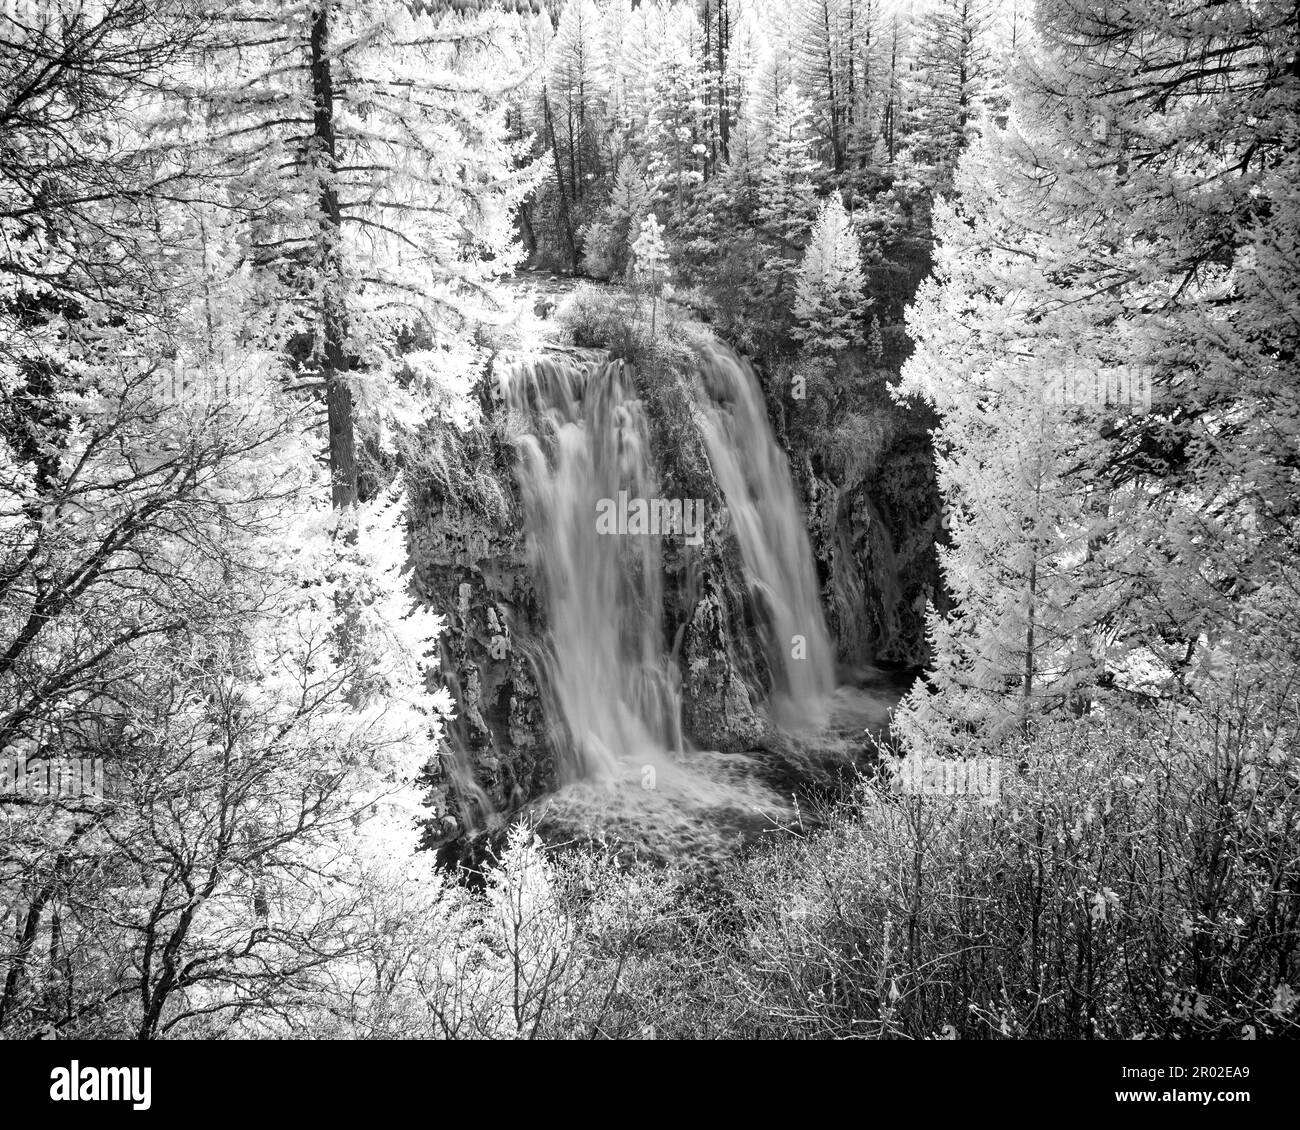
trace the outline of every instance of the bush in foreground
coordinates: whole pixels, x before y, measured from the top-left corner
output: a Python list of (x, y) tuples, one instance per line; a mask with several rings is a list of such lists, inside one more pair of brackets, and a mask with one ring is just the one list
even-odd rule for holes
[(1272, 1038), (1298, 1035), (1297, 893), (1300, 886), (1300, 810), (1295, 755), (1268, 729), (1233, 729), (1185, 717), (1137, 734), (1086, 721), (1035, 736), (1007, 760), (999, 803), (899, 795), (886, 777), (868, 780), (813, 833), (786, 831), (706, 879), (688, 869), (620, 869), (616, 852), (544, 852), (526, 829), (518, 828), (484, 895), (458, 894), (460, 931), (442, 934), (443, 958), (428, 963), (398, 1031), (415, 1035), (644, 1038)]

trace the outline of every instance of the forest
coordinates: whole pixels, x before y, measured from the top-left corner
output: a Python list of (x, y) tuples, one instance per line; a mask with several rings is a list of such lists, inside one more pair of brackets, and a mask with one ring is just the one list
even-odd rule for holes
[(1300, 1037), (1300, 31), (1294, 0), (199, 0), (8, 0), (0, 6), (0, 1038), (65, 1040), (482, 1039), (1272, 1040)]

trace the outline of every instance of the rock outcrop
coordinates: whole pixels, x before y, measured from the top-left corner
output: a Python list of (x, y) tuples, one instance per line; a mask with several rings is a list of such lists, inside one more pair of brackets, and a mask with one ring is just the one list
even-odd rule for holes
[[(484, 390), (483, 419), (473, 436), (457, 438), (446, 461), (465, 461), (478, 488), (460, 491), (447, 483), (424, 492), (411, 530), (414, 588), (448, 623), (442, 641), (441, 675), (456, 698), (458, 716), (431, 784), (435, 811), (428, 838), (432, 846), (456, 844), (557, 786), (557, 746), (568, 739), (544, 713), (536, 659), (546, 632), (544, 609), (527, 564), (519, 490), (514, 478), (514, 454), (501, 418), (503, 406)], [(827, 449), (796, 451), (791, 465), (804, 498), (829, 627), (846, 670), (867, 662), (914, 666), (925, 662), (924, 613), (927, 601), (937, 599), (938, 573), (934, 552), (939, 511), (925, 432), (899, 422), (899, 409), (879, 407), (881, 423), (868, 437), (835, 435)], [(733, 753), (763, 748), (775, 737), (763, 705), (771, 683), (735, 538), (714, 527), (699, 545), (664, 543), (664, 641), (681, 679), (683, 735), (697, 748)], [(665, 497), (706, 498), (708, 514), (726, 516), (691, 410), (691, 375), (670, 371), (639, 374)], [(778, 437), (790, 438), (778, 413)]]

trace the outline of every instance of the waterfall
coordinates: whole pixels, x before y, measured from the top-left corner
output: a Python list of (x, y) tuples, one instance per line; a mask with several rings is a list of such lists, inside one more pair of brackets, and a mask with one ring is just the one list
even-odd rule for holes
[[(544, 607), (548, 634), (536, 649), (543, 703), (561, 759), (561, 780), (614, 776), (629, 764), (659, 763), (682, 748), (680, 674), (665, 650), (662, 536), (677, 536), (696, 546), (703, 515), (690, 500), (663, 500), (644, 408), (629, 370), (622, 362), (534, 360), (506, 368), (499, 384), (516, 453), (528, 558)], [(701, 354), (697, 415), (739, 545), (773, 680), (772, 712), (780, 725), (798, 729), (823, 721), (835, 674), (808, 541), (787, 462), (773, 436), (753, 372), (722, 348)], [(646, 522), (666, 515), (670, 522), (667, 532)]]
[(609, 535), (597, 529), (600, 503), (623, 496), (648, 500), (658, 495), (658, 475), (652, 459), (646, 417), (628, 372), (620, 361), (575, 365), (544, 360), (515, 366), (502, 383), (518, 457), (517, 470), (523, 502), (528, 559), (545, 605), (549, 636), (541, 648), (540, 679), (548, 719), (568, 732), (556, 734), (563, 779), (613, 775), (621, 762), (648, 761), (681, 748), (679, 679), (664, 652), (661, 547), (657, 537)]
[(455, 717), (447, 723), (444, 735), (443, 763), (458, 802), (458, 813), (463, 827), (473, 833), (491, 824), (496, 815), (492, 801), (475, 777), (473, 760), (469, 747), (464, 703), (468, 700), (460, 674), (452, 658), (445, 634), (439, 641), (440, 667), (447, 686), (457, 703), (462, 704)]
[(727, 501), (732, 526), (741, 548), (748, 582), (760, 616), (762, 640), (773, 678), (772, 711), (778, 723), (788, 729), (809, 729), (825, 723), (836, 683), (829, 635), (820, 603), (811, 547), (787, 461), (771, 430), (761, 389), (751, 367), (728, 350), (716, 349), (701, 357), (700, 380), (702, 429), (713, 470)]

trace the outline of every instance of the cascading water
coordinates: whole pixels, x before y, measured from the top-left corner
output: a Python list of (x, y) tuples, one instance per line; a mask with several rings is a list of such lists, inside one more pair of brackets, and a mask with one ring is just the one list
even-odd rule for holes
[(835, 686), (835, 670), (829, 636), (819, 599), (812, 552), (786, 458), (775, 441), (758, 381), (749, 366), (727, 350), (715, 349), (700, 356), (701, 424), (712, 468), (726, 500), (762, 625), (763, 644), (773, 676), (772, 711), (779, 725), (799, 731), (825, 724)]
[[(540, 644), (539, 674), (565, 780), (612, 776), (629, 763), (654, 763), (682, 747), (679, 674), (665, 653), (661, 544), (654, 534), (613, 536), (601, 530), (596, 514), (614, 499), (657, 499), (660, 479), (651, 452), (648, 423), (629, 370), (621, 362), (537, 360), (507, 369), (500, 383), (516, 448), (529, 560), (545, 605), (549, 637)], [(720, 347), (699, 352), (698, 420), (740, 549), (773, 679), (772, 708), (777, 722), (789, 729), (805, 729), (824, 722), (834, 684), (834, 668), (807, 537), (787, 461), (772, 434), (755, 374), (731, 352)]]
[(650, 499), (658, 494), (658, 475), (652, 459), (646, 418), (628, 372), (621, 362), (573, 364), (543, 360), (517, 365), (504, 376), (502, 386), (516, 448), (529, 560), (545, 605), (550, 637), (542, 644), (539, 675), (548, 719), (559, 728), (554, 745), (561, 751), (561, 779), (615, 776), (621, 763), (654, 763), (681, 747), (679, 678), (664, 654), (661, 548), (656, 536), (613, 536), (598, 529), (597, 514), (601, 502), (627, 497)]
[[(834, 687), (835, 670), (810, 547), (789, 466), (773, 435), (757, 380), (750, 368), (722, 346), (700, 348), (689, 410), (704, 451), (688, 438), (682, 477), (695, 480), (691, 462), (704, 455), (727, 510), (708, 514), (659, 494), (663, 482), (652, 456), (650, 424), (630, 369), (597, 353), (503, 365), (497, 370), (504, 428), (514, 447), (528, 563), (540, 605), (542, 631), (513, 638), (535, 674), (562, 787), (541, 796), (518, 794), (532, 816), (556, 835), (601, 835), (663, 860), (704, 855), (721, 859), (737, 834), (755, 834), (795, 818), (795, 809), (773, 786), (810, 748), (848, 765), (858, 754), (863, 727), (881, 728), (900, 691)], [(753, 666), (728, 599), (711, 608), (698, 603), (700, 569), (723, 570), (722, 587), (746, 586), (771, 682), (770, 709), (775, 721), (789, 731), (818, 730), (810, 745), (797, 738), (789, 746), (798, 755), (786, 767), (780, 742), (748, 753), (696, 750), (682, 758), (682, 688), (677, 647), (691, 670), (709, 667), (698, 691), (729, 696)], [(477, 780), (472, 736), (486, 728), (481, 717), (448, 730), (453, 791), (461, 801), (464, 828), (499, 826), (502, 816)], [(684, 588), (665, 603), (664, 537), (679, 537), (682, 557), (668, 557)], [(743, 693), (706, 702), (753, 724)], [(472, 662), (458, 700), (476, 704), (482, 693)], [(633, 521), (630, 502), (651, 504), (637, 512), (671, 519), (651, 529)], [(469, 584), (462, 584), (461, 630), (470, 634)], [(702, 537), (735, 537), (738, 554), (716, 541), (700, 551)], [(729, 683), (715, 684), (714, 656)], [(621, 516), (613, 528), (607, 517), (616, 504)], [(520, 608), (519, 626), (534, 619)], [(674, 633), (673, 655), (664, 645)]]

